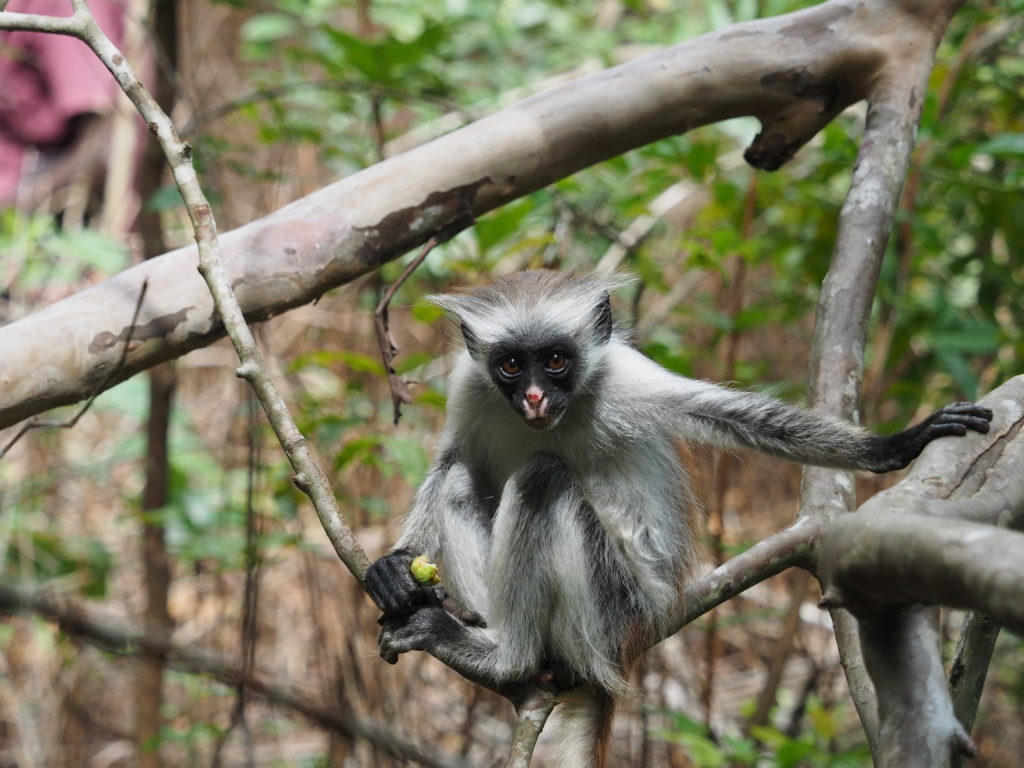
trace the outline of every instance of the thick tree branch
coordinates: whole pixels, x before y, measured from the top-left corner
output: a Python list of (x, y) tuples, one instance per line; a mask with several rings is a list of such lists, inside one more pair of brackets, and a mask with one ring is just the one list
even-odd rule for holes
[(825, 538), (821, 552), (822, 567), (830, 588), (825, 598), (839, 601), (859, 615), (869, 615), (885, 607), (919, 603), (977, 610), (1020, 634), (1024, 634), (1024, 602), (1020, 598), (1020, 588), (1024, 581), (1024, 534), (986, 525), (957, 520), (936, 521), (932, 516), (895, 511), (885, 513), (863, 513), (836, 521)]
[[(865, 96), (893, 62), (891, 51), (918, 50), (914, 43), (928, 29), (930, 45), (935, 19), (947, 17), (953, 0), (930, 0), (904, 6), (891, 0), (831, 0), (794, 14), (737, 25), (550, 90), (411, 151), (364, 170), (221, 238), (228, 278), (248, 319), (261, 320), (315, 299), (329, 289), (369, 272), (439, 233), (449, 237), (483, 213), (595, 163), (646, 143), (738, 115), (756, 115), (766, 125), (755, 156), (780, 161), (810, 138), (837, 111)], [(150, 278), (151, 294), (134, 334), (135, 346), (114, 383), (155, 364), (209, 343), (224, 332), (206, 288), (191, 269), (196, 251), (187, 247), (139, 265), (42, 311), (0, 329), (0, 427), (88, 395), (117, 361), (118, 345), (129, 333), (123, 321), (143, 279)], [(16, 14), (0, 14), (0, 30), (26, 26)]]
[(295, 712), (321, 727), (372, 743), (394, 757), (412, 760), (421, 764), (438, 768), (465, 768), (465, 764), (454, 758), (433, 754), (412, 743), (394, 735), (394, 729), (358, 717), (352, 714), (316, 701), (314, 694), (245, 670), (243, 666), (203, 652), (181, 647), (171, 642), (154, 639), (118, 626), (112, 622), (95, 620), (78, 607), (62, 604), (52, 597), (38, 592), (31, 592), (0, 584), (0, 613), (32, 613), (57, 622), (64, 634), (83, 639), (111, 653), (162, 657), (166, 664), (182, 671), (208, 676), (232, 687), (242, 686), (251, 693), (273, 704)]
[(938, 609), (914, 605), (857, 616), (865, 663), (875, 688), (880, 726), (874, 763), (877, 768), (938, 768), (949, 765), (952, 753), (974, 754), (977, 750), (953, 715), (939, 652)]
[(877, 696), (881, 735), (874, 758), (878, 766), (949, 766), (957, 754), (970, 753), (972, 746), (955, 714), (942, 667), (935, 612), (921, 606), (944, 605), (974, 609), (1019, 632), (1024, 632), (1024, 611), (1019, 598), (1020, 583), (1024, 583), (1024, 535), (971, 520), (986, 519), (1017, 523), (1024, 506), (1024, 433), (1024, 377), (1016, 377), (981, 400), (995, 412), (990, 433), (931, 443), (903, 482), (869, 500), (857, 514), (836, 519), (819, 547), (819, 568), (827, 604), (847, 606), (857, 617), (866, 662)]
[[(914, 136), (933, 63), (934, 51), (953, 12), (962, 4), (956, 1), (928, 6), (931, 17), (921, 16), (925, 5), (909, 2), (897, 3), (901, 45), (885, 44), (887, 62), (872, 81), (868, 99), (867, 121), (849, 193), (841, 210), (831, 265), (820, 294), (809, 376), (809, 401), (814, 407), (847, 419), (858, 420), (858, 404), (867, 327), (877, 279), (899, 197), (912, 154)], [(873, 754), (877, 754), (877, 714), (871, 685), (863, 665), (854, 621), (838, 608), (832, 614), (842, 664)], [(801, 515), (827, 518), (852, 510), (856, 505), (852, 473), (819, 468), (807, 468), (803, 475)]]

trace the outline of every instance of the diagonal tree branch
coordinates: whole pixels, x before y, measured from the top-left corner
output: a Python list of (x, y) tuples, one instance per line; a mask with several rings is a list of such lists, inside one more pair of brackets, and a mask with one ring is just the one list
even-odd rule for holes
[[(248, 320), (263, 320), (319, 297), (327, 290), (373, 270), (443, 231), (449, 237), (481, 214), (586, 167), (652, 141), (739, 115), (756, 115), (765, 127), (747, 158), (762, 165), (777, 165), (813, 136), (839, 110), (865, 96), (894, 57), (890, 51), (916, 50), (914, 39), (944, 16), (952, 0), (925, 0), (906, 4), (893, 0), (832, 0), (793, 14), (736, 25), (552, 89), (336, 183), (221, 238), (227, 275)], [(206, 288), (191, 269), (196, 250), (186, 247), (139, 265), (33, 315), (0, 328), (0, 428), (42, 411), (87, 397), (116, 361), (119, 343), (129, 334), (123, 320), (143, 278), (150, 277), (151, 294), (133, 336), (138, 343), (112, 384), (150, 366), (209, 343), (225, 332)], [(28, 28), (27, 20), (15, 14), (2, 13), (0, 29)]]
[(794, 525), (759, 542), (744, 552), (733, 557), (715, 569), (685, 587), (683, 594), (683, 611), (676, 618), (672, 629), (666, 633), (666, 637), (677, 632), (700, 616), (757, 584), (792, 567), (814, 570), (818, 543), (827, 529), (828, 520), (806, 518), (797, 521)]

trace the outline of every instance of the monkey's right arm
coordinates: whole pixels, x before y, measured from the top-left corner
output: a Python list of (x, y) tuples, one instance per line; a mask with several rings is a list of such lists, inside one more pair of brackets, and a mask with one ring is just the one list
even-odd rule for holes
[(426, 555), (433, 560), (439, 555), (441, 517), (445, 483), (452, 463), (441, 459), (433, 466), (418, 491), (412, 507), (403, 524), (403, 533), (395, 548), (372, 564), (366, 573), (365, 588), (385, 617), (410, 612), (420, 605), (428, 604), (436, 593), (432, 588), (419, 583), (414, 579), (410, 567), (413, 560), (420, 555)]
[[(552, 608), (560, 593), (552, 572), (566, 564), (565, 543), (586, 539), (580, 522), (594, 517), (580, 513), (585, 501), (567, 468), (550, 454), (539, 454), (513, 475), (499, 493), (489, 487), (481, 475), (458, 461), (445, 469), (443, 461), (430, 473), (397, 544), (401, 548), (373, 564), (366, 585), (382, 607), (398, 606), (394, 612), (383, 615), (378, 643), (382, 658), (393, 665), (401, 652), (424, 650), (471, 679), (494, 685), (522, 680), (541, 671)], [(437, 550), (427, 550), (427, 556), (437, 555), (441, 581), (463, 608), (481, 612), (490, 624), (484, 631), (479, 622), (466, 621), (465, 612), (451, 611), (436, 601), (416, 602), (416, 597), (408, 598), (410, 585), (404, 573), (412, 553), (419, 553), (421, 540), (414, 539), (417, 530), (429, 531)], [(585, 602), (593, 598), (589, 579), (580, 576), (569, 614), (579, 623), (590, 617), (588, 648), (609, 644), (600, 658), (615, 658), (614, 642), (608, 639), (609, 629), (599, 621), (598, 607)], [(591, 563), (583, 558), (583, 569)]]
[[(484, 560), (488, 546), (485, 529), (481, 524), (480, 501), (476, 497), (469, 470), (449, 454), (443, 453), (428, 474), (403, 525), (403, 531), (394, 549), (371, 565), (366, 575), (365, 586), (371, 597), (381, 610), (385, 618), (407, 615), (426, 606), (442, 606), (465, 624), (484, 626), (481, 614), (485, 600), (482, 591)], [(441, 563), (443, 585), (424, 585), (416, 581), (410, 569), (412, 561), (421, 554)]]

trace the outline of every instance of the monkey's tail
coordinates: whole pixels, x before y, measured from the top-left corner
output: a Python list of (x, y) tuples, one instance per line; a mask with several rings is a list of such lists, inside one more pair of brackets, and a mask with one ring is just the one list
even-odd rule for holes
[(611, 734), (611, 726), (614, 713), (614, 698), (602, 688), (584, 686), (559, 695), (557, 741), (557, 765), (561, 768), (605, 768), (607, 747)]

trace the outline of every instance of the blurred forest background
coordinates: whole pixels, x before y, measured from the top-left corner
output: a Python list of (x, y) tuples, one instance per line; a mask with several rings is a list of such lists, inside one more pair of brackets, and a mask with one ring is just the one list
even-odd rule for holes
[[(735, 120), (668, 139), (596, 166), (498, 210), (431, 254), (397, 296), (390, 312), (401, 374), (417, 384), (396, 428), (373, 330), (372, 308), (404, 266), (400, 262), (259, 327), (257, 333), (299, 423), (332, 473), (343, 510), (372, 558), (382, 554), (428, 465), (443, 414), (450, 329), (422, 296), (529, 266), (590, 271), (597, 263), (618, 264), (642, 279), (616, 297), (618, 314), (645, 352), (671, 370), (801, 398), (817, 293), (831, 254), (835, 219), (848, 186), (864, 116), (863, 106), (845, 112), (780, 172), (754, 173), (740, 155), (758, 129), (754, 119)], [(376, 657), (376, 610), (337, 560), (245, 386), (233, 374), (235, 352), (223, 341), (103, 393), (74, 428), (30, 431), (0, 461), (0, 555), (5, 583), (42, 587), (111, 626), (170, 628), (174, 642), (245, 663), (328, 707), (365, 717), (434, 751), (486, 767), (504, 755), (513, 719), (509, 706), (418, 653), (390, 668)], [(242, 0), (165, 2), (154, 24), (144, 1), (121, 0), (122, 48), (163, 80), (162, 96), (194, 154), (221, 231), (244, 224), (306, 193), (546, 87), (731, 23), (801, 8), (795, 0)], [(1024, 0), (981, 0), (959, 11), (942, 46), (876, 300), (862, 400), (861, 421), (891, 431), (945, 403), (975, 397), (1019, 372), (1024, 349)], [(41, 617), (19, 616), (0, 623), (0, 766), (383, 766), (402, 764), (372, 744), (323, 729), (296, 713), (170, 663), (107, 651)], [(613, 766), (859, 766), (871, 763), (846, 690), (829, 624), (811, 580), (794, 571), (751, 590), (653, 650), (632, 679), (637, 693), (619, 709)], [(25, 144), (20, 183), (0, 205), (0, 323), (11, 322), (149, 256), (193, 240), (179, 196), (144, 143), (146, 131), (125, 100), (72, 118), (54, 138)], [(698, 453), (707, 504), (708, 567), (793, 520), (800, 469), (764, 457)], [(996, 652), (975, 734), (982, 752), (972, 766), (1017, 766), (1024, 751), (1024, 642), (1004, 633)], [(162, 417), (151, 395), (170, 405), (164, 498), (159, 450), (146, 448)], [(895, 480), (891, 477), (862, 477), (862, 498)], [(11, 39), (0, 34), (0, 58), (18, 56)], [(146, 711), (161, 713), (157, 728), (137, 728)]]

